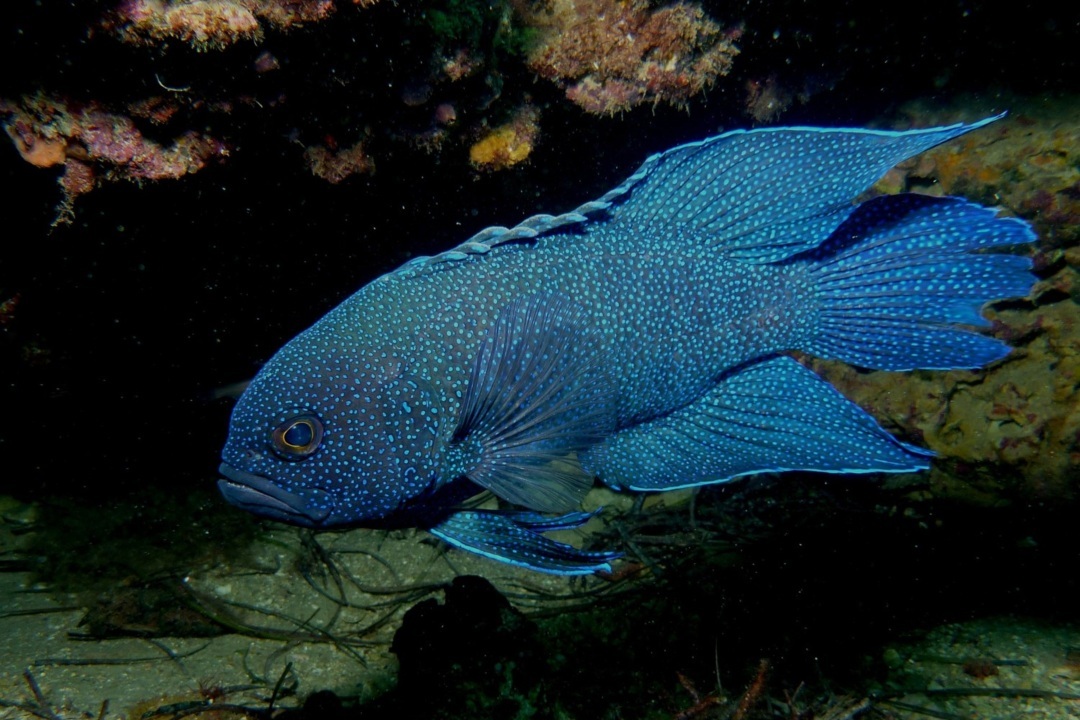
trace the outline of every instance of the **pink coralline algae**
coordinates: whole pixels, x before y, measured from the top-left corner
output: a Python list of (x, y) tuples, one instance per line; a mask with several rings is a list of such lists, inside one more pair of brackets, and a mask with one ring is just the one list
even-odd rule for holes
[(226, 157), (229, 149), (221, 141), (193, 131), (182, 133), (167, 147), (146, 138), (129, 117), (107, 112), (96, 104), (75, 106), (53, 97), (37, 95), (14, 102), (0, 100), (0, 114), (5, 130), (24, 160), (38, 167), (64, 166), (64, 173), (59, 180), (65, 196), (58, 221), (70, 221), (73, 200), (104, 182), (123, 180), (138, 182), (174, 179), (199, 171), (212, 160)]
[(264, 26), (276, 29), (286, 29), (295, 25), (319, 21), (330, 15), (336, 9), (333, 0), (124, 0), (104, 21), (104, 27), (118, 35), (124, 42), (155, 45), (168, 40), (176, 40), (188, 43), (200, 50), (221, 49), (243, 40), (258, 40), (263, 36)]
[(565, 84), (567, 97), (587, 111), (596, 114), (614, 114), (644, 103), (666, 102), (677, 107), (684, 107), (690, 98), (713, 84), (718, 77), (727, 74), (738, 51), (733, 43), (738, 31), (725, 32), (696, 5), (681, 2), (652, 11), (644, 0), (586, 2), (582, 0), (557, 0), (548, 11), (530, 13), (528, 23), (540, 29), (541, 38), (528, 57), (528, 66), (541, 76)]

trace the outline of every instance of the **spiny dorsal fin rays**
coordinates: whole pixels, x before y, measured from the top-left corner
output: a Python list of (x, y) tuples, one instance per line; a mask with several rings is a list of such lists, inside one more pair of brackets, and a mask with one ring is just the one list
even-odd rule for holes
[(444, 263), (464, 260), (485, 254), (495, 247), (516, 240), (528, 240), (556, 229), (585, 223), (589, 220), (589, 216), (607, 208), (611, 204), (600, 201), (592, 201), (581, 206), (576, 210), (556, 216), (544, 214), (531, 216), (514, 227), (494, 226), (486, 228), (458, 246), (433, 256), (421, 256), (414, 258), (387, 276), (392, 276), (435, 268)]
[(610, 435), (615, 425), (615, 395), (602, 361), (603, 349), (582, 308), (558, 294), (544, 293), (520, 298), (504, 308), (489, 329), (476, 357), (459, 415), (458, 426), (448, 453), (455, 470), (510, 502), (538, 511), (560, 512), (577, 506), (594, 481), (578, 464), (575, 455)]

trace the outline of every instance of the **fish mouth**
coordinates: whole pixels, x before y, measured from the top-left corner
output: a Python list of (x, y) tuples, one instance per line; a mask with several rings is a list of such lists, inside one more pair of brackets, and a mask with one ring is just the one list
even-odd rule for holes
[(320, 489), (306, 490), (301, 493), (293, 493), (283, 489), (265, 477), (242, 471), (223, 462), (217, 470), (225, 477), (218, 481), (219, 490), (227, 501), (254, 514), (290, 524), (313, 528), (323, 526), (334, 509), (328, 493)]

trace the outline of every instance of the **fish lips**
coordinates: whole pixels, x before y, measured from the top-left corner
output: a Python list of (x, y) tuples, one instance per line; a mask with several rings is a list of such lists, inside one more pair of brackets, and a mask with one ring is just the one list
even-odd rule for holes
[(334, 504), (326, 491), (317, 488), (296, 493), (287, 491), (264, 477), (240, 470), (226, 463), (219, 465), (219, 473), (225, 477), (218, 481), (219, 491), (228, 502), (254, 514), (290, 524), (314, 528), (325, 526), (333, 511)]

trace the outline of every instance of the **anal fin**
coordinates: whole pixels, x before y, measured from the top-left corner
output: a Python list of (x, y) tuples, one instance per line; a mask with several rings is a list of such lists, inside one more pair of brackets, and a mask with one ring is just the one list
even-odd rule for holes
[(897, 441), (870, 416), (810, 370), (787, 356), (769, 358), (735, 370), (697, 401), (661, 418), (622, 431), (581, 458), (584, 467), (598, 474), (608, 486), (638, 490), (665, 490), (722, 482), (755, 473), (797, 470), (836, 473), (899, 472), (925, 470), (932, 453)]

